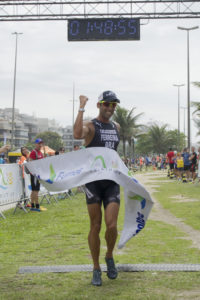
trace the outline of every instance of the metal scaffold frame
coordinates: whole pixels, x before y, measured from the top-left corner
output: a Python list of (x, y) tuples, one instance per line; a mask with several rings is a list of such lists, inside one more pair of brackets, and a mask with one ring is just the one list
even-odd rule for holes
[(144, 19), (166, 19), (189, 18), (200, 18), (200, 1), (193, 1), (189, 0), (183, 1), (149, 0), (146, 1), (142, 0), (132, 1), (128, 0), (120, 1), (113, 1), (109, 0), (105, 1), (81, 0), (83, 1), (69, 0), (68, 1), (62, 0), (53, 0), (55, 1), (47, 0), (10, 0), (12, 1), (4, 0), (0, 0), (0, 21), (30, 21), (53, 20), (67, 20), (71, 18), (110, 17), (128, 17)]

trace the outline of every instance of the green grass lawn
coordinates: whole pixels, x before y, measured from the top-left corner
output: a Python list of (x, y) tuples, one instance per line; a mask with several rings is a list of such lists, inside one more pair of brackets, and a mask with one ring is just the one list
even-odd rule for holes
[[(200, 280), (200, 273), (196, 272), (146, 272), (120, 273), (117, 279), (113, 281), (108, 279), (105, 273), (103, 273), (103, 287), (94, 287), (90, 285), (91, 277), (90, 272), (74, 273), (18, 274), (19, 268), (24, 266), (92, 264), (87, 242), (89, 223), (84, 194), (79, 194), (71, 199), (60, 200), (58, 204), (45, 205), (49, 210), (40, 213), (32, 212), (26, 214), (20, 210), (14, 215), (12, 210), (6, 212), (6, 220), (0, 219), (0, 300), (25, 299), (61, 299), (65, 300), (94, 299), (141, 299), (200, 299), (195, 297), (200, 294), (199, 284)], [(123, 249), (115, 249), (115, 257), (116, 263), (128, 263), (132, 264), (139, 263), (200, 263), (200, 251), (191, 247), (191, 242), (185, 239), (185, 234), (173, 226), (158, 221), (148, 221), (146, 226), (142, 232), (127, 243)], [(175, 189), (176, 182), (163, 183), (155, 195), (165, 207), (172, 211), (176, 203), (170, 200), (163, 200), (163, 192), (165, 188), (171, 195), (175, 195), (179, 192)], [(101, 233), (101, 252), (100, 261), (103, 265), (106, 248), (104, 239), (105, 226), (103, 225)], [(119, 232), (123, 229), (123, 195), (122, 200), (119, 219)], [(196, 214), (200, 213), (200, 208), (196, 209)], [(167, 208), (167, 202), (171, 203)]]
[[(195, 184), (183, 183), (173, 179), (170, 183), (168, 177), (164, 178), (157, 178), (153, 180), (160, 185), (160, 187), (156, 189), (157, 191), (155, 194), (156, 199), (158, 199), (162, 206), (167, 209), (173, 214), (177, 217), (181, 218), (187, 225), (189, 225), (195, 229), (200, 230), (200, 183), (196, 182)], [(182, 202), (183, 198), (191, 200), (194, 199), (198, 201), (192, 201)], [(178, 198), (173, 197), (178, 195)]]

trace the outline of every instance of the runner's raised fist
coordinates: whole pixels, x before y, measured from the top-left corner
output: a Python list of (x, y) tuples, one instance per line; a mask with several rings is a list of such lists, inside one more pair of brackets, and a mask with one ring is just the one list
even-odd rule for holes
[(80, 102), (80, 108), (84, 108), (88, 100), (88, 97), (84, 96), (85, 95), (81, 95), (79, 96)]

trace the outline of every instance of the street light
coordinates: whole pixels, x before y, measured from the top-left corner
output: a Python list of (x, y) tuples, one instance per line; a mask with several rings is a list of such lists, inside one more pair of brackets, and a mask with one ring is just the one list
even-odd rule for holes
[(14, 131), (14, 127), (15, 111), (15, 98), (16, 82), (16, 76), (17, 60), (17, 49), (18, 39), (18, 35), (24, 34), (22, 33), (15, 32), (11, 34), (15, 34), (16, 38), (15, 55), (15, 60), (14, 71), (14, 75), (13, 92), (13, 97), (12, 114), (12, 123), (11, 140), (11, 151), (13, 148), (13, 143)]
[(187, 32), (187, 99), (188, 117), (188, 137), (187, 135), (188, 143), (188, 147), (190, 150), (190, 65), (189, 48), (189, 32), (192, 30), (198, 29), (199, 27), (200, 26), (197, 26), (188, 28), (184, 27), (177, 27), (177, 29), (182, 30), (188, 31)]
[(75, 85), (73, 82), (73, 107), (72, 122), (72, 152), (74, 149), (74, 136), (73, 132), (74, 122), (74, 109), (75, 95)]
[(185, 134), (185, 110), (187, 110), (187, 107), (181, 107), (179, 108), (184, 109), (184, 123), (183, 121), (184, 125), (184, 136)]
[(182, 87), (186, 85), (184, 84), (174, 84), (172, 85), (178, 88), (178, 150), (180, 150), (180, 87)]
[(74, 148), (74, 136), (73, 132), (74, 122), (74, 108), (75, 102), (79, 101), (77, 100), (75, 100), (75, 83), (73, 83), (73, 95), (72, 100), (68, 100), (71, 101), (72, 101), (72, 152)]

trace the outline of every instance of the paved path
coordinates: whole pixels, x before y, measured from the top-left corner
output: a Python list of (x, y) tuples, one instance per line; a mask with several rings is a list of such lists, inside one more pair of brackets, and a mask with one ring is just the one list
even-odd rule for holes
[(156, 171), (153, 173), (135, 174), (135, 176), (139, 181), (140, 183), (144, 185), (151, 195), (155, 203), (152, 211), (150, 215), (150, 219), (158, 221), (161, 221), (174, 226), (178, 228), (183, 231), (187, 235), (186, 239), (191, 240), (193, 245), (193, 247), (198, 248), (200, 251), (200, 231), (194, 229), (190, 226), (185, 224), (181, 219), (176, 217), (166, 209), (165, 210), (159, 202), (158, 202), (153, 194), (155, 190), (156, 187), (159, 187), (159, 180), (157, 183), (155, 179), (157, 177), (162, 177), (162, 176), (166, 178), (166, 173), (160, 172), (161, 171)]

